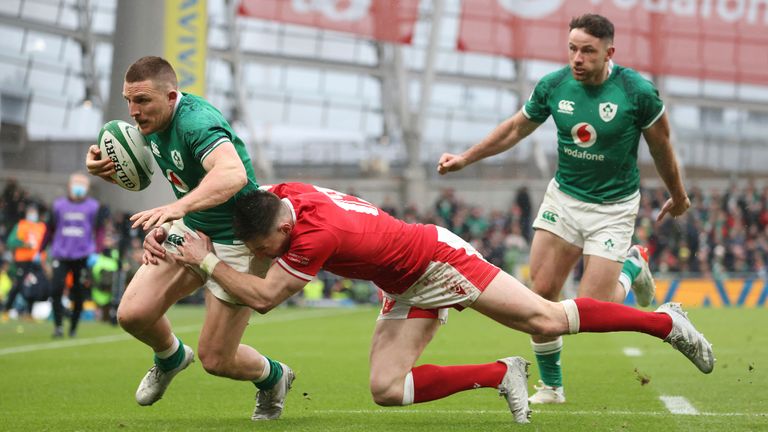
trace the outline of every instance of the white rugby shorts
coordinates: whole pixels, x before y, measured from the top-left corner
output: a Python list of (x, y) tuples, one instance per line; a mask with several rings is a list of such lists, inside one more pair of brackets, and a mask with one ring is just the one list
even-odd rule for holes
[[(214, 251), (218, 258), (239, 272), (245, 272), (263, 277), (265, 276), (268, 269), (271, 264), (271, 260), (262, 261), (255, 258), (248, 248), (244, 245), (230, 245), (213, 243)], [(214, 296), (223, 301), (233, 304), (242, 305), (240, 301), (226, 292), (214, 279), (210, 277), (197, 266), (189, 265), (184, 265), (201, 277), (204, 281), (202, 286), (208, 289)], [(198, 237), (197, 233), (186, 225), (183, 220), (179, 219), (172, 222), (166, 240), (162, 245), (166, 250), (172, 253), (177, 253), (176, 245), (173, 241), (179, 237), (183, 238), (184, 233), (189, 233), (193, 236)]]
[(411, 287), (399, 294), (385, 292), (381, 311), (377, 319), (398, 319), (427, 318), (440, 319), (444, 324), (447, 319), (447, 309), (452, 307), (461, 310), (472, 305), (499, 272), (499, 268), (489, 263), (468, 243), (445, 228), (437, 227), (438, 244), (433, 257), (424, 274)]
[(534, 228), (548, 231), (583, 250), (583, 255), (593, 255), (623, 263), (630, 247), (640, 200), (639, 192), (626, 200), (615, 203), (601, 204), (587, 203), (570, 196), (560, 190), (554, 178), (549, 184), (536, 218), (533, 224)]

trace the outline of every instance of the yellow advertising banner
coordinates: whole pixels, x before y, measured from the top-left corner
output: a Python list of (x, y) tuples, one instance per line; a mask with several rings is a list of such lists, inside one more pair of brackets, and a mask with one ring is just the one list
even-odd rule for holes
[[(679, 302), (688, 307), (750, 307), (765, 308), (768, 300), (768, 286), (763, 279), (726, 279), (720, 280), (703, 278), (699, 279), (691, 279), (656, 280), (656, 300), (657, 304), (668, 302)], [(634, 302), (628, 298), (628, 303)]]
[(164, 56), (175, 68), (179, 81), (179, 87), (181, 91), (198, 95), (205, 96), (205, 79), (207, 48), (207, 0), (165, 0), (165, 45)]

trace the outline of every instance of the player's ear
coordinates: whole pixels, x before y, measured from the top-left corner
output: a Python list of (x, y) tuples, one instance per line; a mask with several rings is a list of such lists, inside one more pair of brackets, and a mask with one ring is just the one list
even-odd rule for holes
[(293, 228), (293, 224), (289, 222), (285, 222), (281, 223), (278, 228), (278, 230), (282, 233), (287, 235), (290, 234)]
[(613, 56), (615, 52), (615, 47), (612, 45), (610, 45), (607, 49), (606, 57), (606, 61), (610, 60)]

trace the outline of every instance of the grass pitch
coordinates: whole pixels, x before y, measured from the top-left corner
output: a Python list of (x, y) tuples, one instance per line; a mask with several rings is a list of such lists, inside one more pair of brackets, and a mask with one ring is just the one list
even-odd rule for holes
[[(252, 423), (249, 419), (254, 404), (255, 386), (207, 375), (198, 362), (177, 377), (161, 401), (150, 407), (138, 407), (133, 396), (139, 381), (151, 364), (151, 353), (119, 329), (85, 321), (76, 339), (50, 340), (51, 323), (0, 323), (0, 431), (188, 431), (192, 430), (327, 431), (443, 431), (525, 430), (534, 431), (768, 431), (768, 314), (765, 309), (700, 309), (691, 311), (692, 320), (713, 344), (718, 362), (712, 375), (704, 375), (668, 345), (648, 336), (629, 333), (566, 336), (563, 362), (568, 403), (561, 406), (535, 406), (531, 425), (515, 425), (504, 401), (491, 389), (470, 390), (436, 402), (398, 408), (380, 408), (373, 403), (368, 391), (368, 349), (377, 311), (373, 309), (281, 309), (264, 316), (254, 315), (243, 341), (290, 365), (298, 375), (280, 421)], [(441, 329), (419, 362), (448, 365), (486, 362), (514, 354), (533, 360), (527, 335), (504, 328), (473, 311), (451, 312), (448, 324)], [(169, 314), (178, 336), (195, 348), (204, 314), (203, 308), (176, 306)], [(682, 397), (688, 404), (672, 411), (695, 410), (698, 414), (674, 414), (662, 401), (661, 396)], [(538, 378), (536, 368), (532, 365), (531, 388)]]

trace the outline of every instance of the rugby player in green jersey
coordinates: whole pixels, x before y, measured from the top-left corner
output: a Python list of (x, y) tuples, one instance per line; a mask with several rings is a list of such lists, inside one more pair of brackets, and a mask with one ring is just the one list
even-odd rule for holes
[[(162, 397), (172, 378), (194, 361), (194, 351), (175, 336), (165, 313), (173, 304), (202, 286), (207, 288), (206, 315), (198, 342), (198, 356), (207, 373), (237, 380), (253, 382), (259, 390), (252, 420), (275, 419), (281, 415), (286, 394), (294, 378), (292, 370), (284, 364), (264, 356), (253, 348), (239, 343), (253, 312), (196, 266), (186, 266), (176, 261), (167, 251), (175, 252), (185, 233), (200, 230), (211, 237), (219, 257), (242, 271), (263, 275), (269, 263), (254, 258), (248, 249), (235, 239), (232, 229), (232, 210), (236, 196), (258, 188), (251, 162), (244, 145), (218, 110), (201, 97), (179, 92), (176, 73), (170, 64), (161, 57), (142, 57), (127, 69), (123, 90), (130, 114), (145, 138), (164, 177), (169, 181), (177, 200), (167, 205), (139, 212), (132, 216), (133, 227), (142, 227), (149, 232), (144, 241), (143, 264), (126, 289), (118, 309), (118, 320), (122, 328), (154, 351), (154, 364), (142, 380), (136, 393), (136, 400), (141, 405), (151, 405)], [(86, 163), (89, 172), (110, 182), (115, 166), (109, 158), (102, 158), (98, 146), (89, 147)]]
[[(637, 153), (641, 135), (645, 138), (659, 174), (670, 195), (657, 217), (660, 221), (667, 213), (675, 217), (684, 213), (690, 205), (670, 141), (669, 122), (655, 86), (634, 70), (612, 63), (614, 26), (607, 18), (593, 14), (586, 14), (571, 20), (568, 43), (569, 65), (542, 78), (521, 111), (500, 124), (483, 140), (459, 155), (446, 153), (441, 156), (437, 169), (440, 174), (459, 170), (474, 162), (510, 149), (552, 115), (557, 129), (558, 165), (554, 178), (550, 183), (533, 226), (536, 230), (532, 242), (530, 262), (534, 291), (550, 300), (558, 300), (564, 283), (575, 265), (583, 255), (584, 270), (577, 296), (622, 303), (631, 288), (640, 306), (648, 306), (654, 300), (655, 286), (648, 265), (647, 253), (643, 247), (631, 243), (640, 198)], [(565, 403), (560, 357), (563, 345), (562, 337), (532, 336), (532, 344), (542, 380), (530, 403)]]

